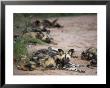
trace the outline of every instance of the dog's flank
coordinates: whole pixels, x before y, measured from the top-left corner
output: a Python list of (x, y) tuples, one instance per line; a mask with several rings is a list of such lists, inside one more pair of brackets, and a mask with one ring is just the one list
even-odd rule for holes
[(54, 50), (53, 51), (50, 47), (47, 49), (43, 49), (39, 50), (35, 53), (33, 58), (31, 59), (36, 62), (37, 65), (42, 66), (45, 68), (48, 68), (49, 66), (49, 68), (52, 67), (52, 68), (55, 67), (56, 67), (55, 59), (55, 55), (56, 56), (58, 52)]

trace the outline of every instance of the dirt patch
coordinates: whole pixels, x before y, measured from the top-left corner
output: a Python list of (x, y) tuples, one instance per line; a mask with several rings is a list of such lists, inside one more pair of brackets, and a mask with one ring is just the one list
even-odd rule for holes
[[(46, 47), (51, 46), (56, 48), (60, 48), (64, 50), (75, 49), (76, 53), (78, 56), (78, 58), (72, 59), (71, 62), (77, 64), (87, 65), (90, 62), (83, 60), (81, 60), (80, 55), (82, 51), (90, 47), (94, 47), (97, 48), (97, 16), (95, 15), (91, 15), (93, 16), (81, 16), (65, 17), (60, 17), (59, 19), (59, 23), (63, 25), (65, 27), (61, 28), (52, 28), (50, 29), (51, 33), (51, 35), (54, 39), (54, 43), (55, 42), (58, 44), (56, 45), (52, 44), (42, 45), (34, 45), (29, 47), (28, 49), (29, 53), (31, 53), (35, 51), (43, 48), (48, 48)], [(15, 66), (14, 67), (14, 75), (96, 75), (97, 73), (97, 68), (95, 67), (92, 69), (86, 67), (82, 67), (79, 69), (82, 69), (86, 71), (85, 73), (80, 73), (72, 71), (58, 70), (47, 70), (43, 71), (38, 68), (35, 69), (37, 70), (31, 71), (25, 71), (17, 70)], [(56, 18), (52, 18), (50, 20), (54, 19)]]

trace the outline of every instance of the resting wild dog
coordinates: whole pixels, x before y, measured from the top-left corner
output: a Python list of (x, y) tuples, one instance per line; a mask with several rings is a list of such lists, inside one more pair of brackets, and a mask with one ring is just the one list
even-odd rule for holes
[(57, 56), (56, 55), (56, 60), (57, 68), (61, 68), (61, 69), (65, 66), (69, 64), (71, 58), (72, 58), (74, 51), (74, 49), (70, 49), (68, 52), (64, 52), (62, 49), (58, 49), (58, 53), (59, 52)]
[(97, 66), (97, 49), (95, 48), (90, 48), (86, 50), (81, 53), (81, 59), (84, 59), (90, 61), (90, 64), (87, 65), (87, 67), (92, 66)]
[(51, 43), (52, 40), (53, 42), (53, 38), (50, 37), (52, 36), (48, 36), (50, 35), (44, 32), (29, 32), (27, 33), (26, 33), (22, 36), (25, 37), (29, 38), (30, 36), (30, 38), (39, 39), (45, 41), (47, 43)]
[(77, 69), (77, 66), (79, 65), (71, 64), (70, 61), (74, 52), (74, 49), (71, 49), (67, 52), (66, 53), (61, 49), (55, 50), (57, 49), (53, 49), (50, 47), (47, 49), (42, 49), (37, 51), (30, 60), (27, 64), (22, 65), (22, 69), (20, 70), (34, 70), (35, 68), (41, 66), (39, 67), (43, 67), (43, 69), (48, 69), (46, 68), (53, 69), (60, 69), (72, 71), (83, 72), (83, 71)]
[(34, 20), (36, 21), (32, 22), (32, 28), (31, 32), (47, 32), (49, 35), (50, 31), (49, 28), (48, 30), (46, 26), (44, 26), (40, 20)]
[(64, 26), (62, 26), (58, 23), (57, 22), (58, 19), (56, 19), (52, 21), (52, 22), (48, 20), (42, 20), (44, 21), (36, 20), (32, 23), (32, 31), (35, 32), (40, 32), (38, 31), (42, 32), (40, 31), (45, 32), (49, 32), (51, 31), (46, 28), (60, 28)]
[[(58, 69), (63, 69), (65, 66), (67, 69), (68, 67), (72, 67), (72, 64), (70, 63), (70, 60), (71, 60), (72, 56), (74, 55), (74, 49), (70, 49), (68, 52), (65, 52), (62, 49), (54, 49), (49, 47), (48, 49), (42, 49), (37, 51), (34, 55), (34, 57), (33, 57), (33, 61), (35, 61), (37, 63), (37, 65), (41, 65), (42, 64), (41, 62), (44, 61), (43, 63), (45, 63), (45, 65), (46, 67), (50, 67), (50, 66), (47, 66), (50, 65), (56, 68), (58, 68)], [(48, 65), (46, 64), (48, 62)], [(52, 63), (54, 64), (52, 65)], [(53, 60), (55, 60), (53, 61)], [(45, 62), (46, 61), (46, 63)], [(48, 58), (47, 58), (48, 57)], [(49, 64), (50, 63), (50, 64)]]

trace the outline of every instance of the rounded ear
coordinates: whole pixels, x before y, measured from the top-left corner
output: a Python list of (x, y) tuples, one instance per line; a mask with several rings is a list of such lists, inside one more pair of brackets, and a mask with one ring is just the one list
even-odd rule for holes
[(62, 49), (58, 49), (58, 51), (60, 55), (64, 54), (64, 51)]
[(75, 51), (73, 50), (75, 49), (71, 49), (68, 51), (68, 55), (69, 54), (72, 56)]
[(65, 52), (61, 49), (58, 49), (59, 52)]
[(74, 53), (74, 49), (70, 49), (68, 52)]
[(52, 24), (54, 25), (58, 20), (59, 19), (54, 19), (56, 20), (53, 20)]

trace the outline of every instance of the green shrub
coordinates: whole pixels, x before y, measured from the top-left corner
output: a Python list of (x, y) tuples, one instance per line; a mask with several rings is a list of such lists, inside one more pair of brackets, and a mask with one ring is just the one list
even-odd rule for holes
[(17, 39), (16, 43), (14, 45), (14, 57), (15, 55), (16, 59), (20, 59), (22, 56), (27, 56), (27, 52), (26, 43), (24, 42), (25, 40), (21, 38), (20, 38), (18, 39)]
[(14, 45), (14, 56), (17, 57), (15, 58), (19, 60), (19, 59), (23, 57), (21, 56), (28, 56), (27, 46), (29, 43), (36, 44), (42, 44), (40, 45), (47, 44), (45, 42), (39, 39), (37, 39), (29, 37), (19, 37), (16, 41)]

